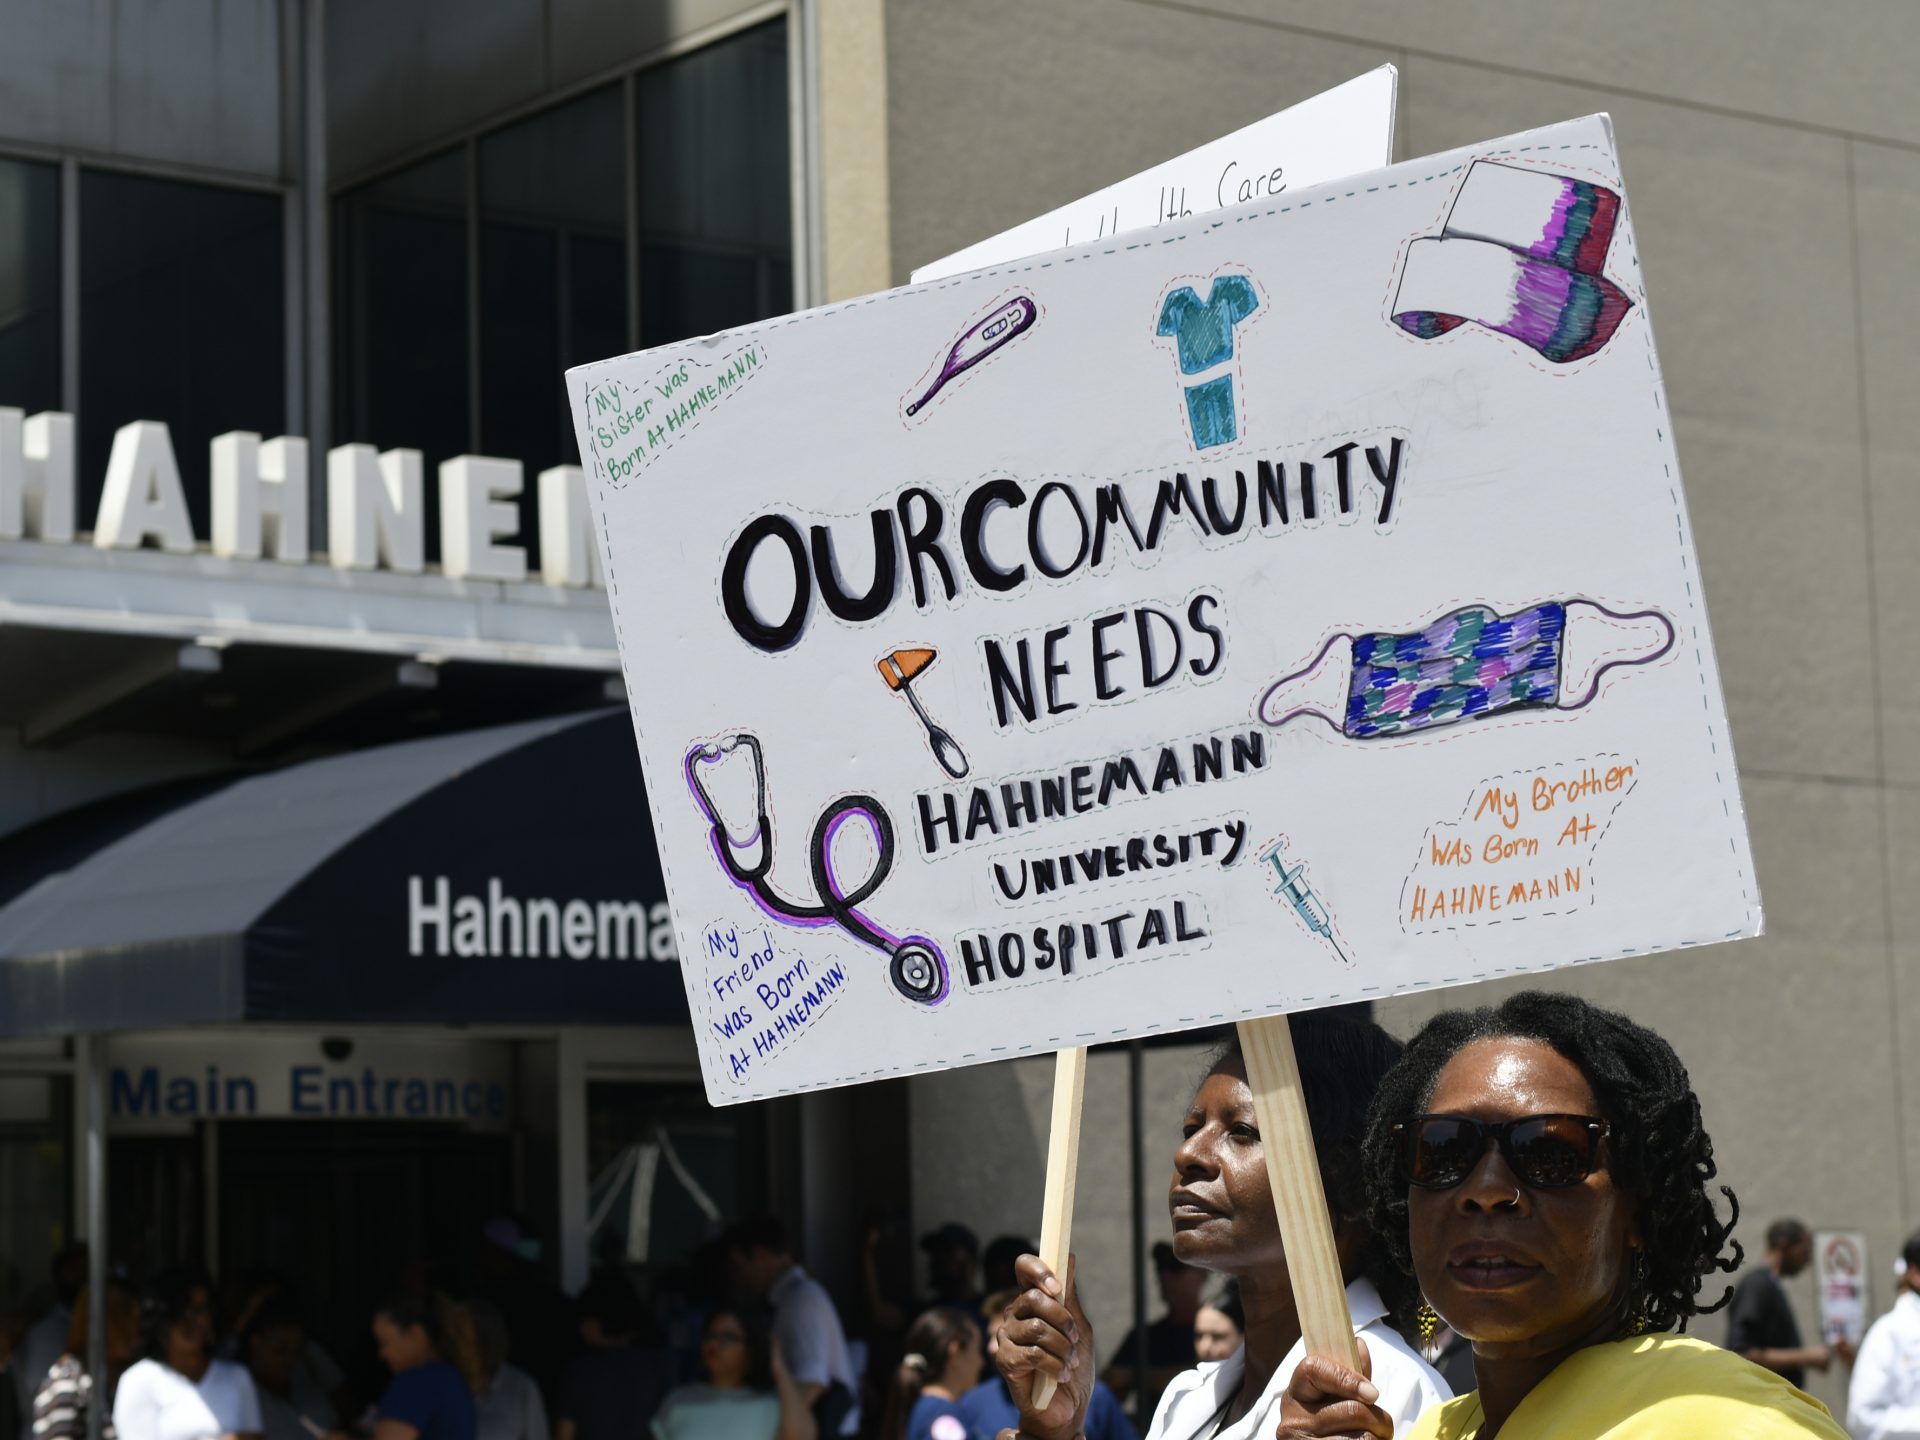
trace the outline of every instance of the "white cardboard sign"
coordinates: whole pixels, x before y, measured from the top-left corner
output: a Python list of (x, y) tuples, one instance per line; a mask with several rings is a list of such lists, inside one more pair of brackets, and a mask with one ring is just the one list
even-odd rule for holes
[(1222, 208), (1268, 199), (1390, 163), (1398, 70), (1389, 64), (1131, 177), (913, 271), (911, 281), (918, 284), (1062, 247), (1192, 218)]
[(1597, 115), (1150, 232), (883, 294), (568, 372), (625, 672), (709, 1095), (734, 1101), (1734, 938), (1759, 932), (1760, 905), (1638, 260), (1608, 120)]
[(1830, 1345), (1843, 1340), (1858, 1347), (1867, 1328), (1869, 1303), (1866, 1236), (1860, 1232), (1820, 1232), (1815, 1236), (1816, 1282), (1819, 1297), (1822, 1341)]

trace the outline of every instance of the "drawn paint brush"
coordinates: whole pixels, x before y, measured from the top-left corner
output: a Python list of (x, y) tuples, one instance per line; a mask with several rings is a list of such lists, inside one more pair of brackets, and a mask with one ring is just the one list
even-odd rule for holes
[(1024, 296), (1017, 296), (996, 309), (961, 336), (953, 345), (940, 371), (926, 392), (906, 407), (906, 416), (912, 417), (928, 404), (949, 382), (989, 357), (1033, 326), (1038, 314), (1034, 301)]
[(931, 718), (912, 688), (912, 681), (935, 661), (938, 652), (929, 648), (907, 648), (894, 651), (877, 662), (879, 672), (889, 688), (904, 696), (927, 730), (935, 758), (945, 772), (957, 780), (969, 774), (969, 762), (958, 742)]

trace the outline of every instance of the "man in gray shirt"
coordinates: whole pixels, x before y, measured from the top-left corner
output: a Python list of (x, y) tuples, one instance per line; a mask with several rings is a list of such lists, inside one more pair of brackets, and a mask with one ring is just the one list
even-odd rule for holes
[(740, 1290), (763, 1297), (772, 1311), (772, 1335), (786, 1366), (819, 1423), (821, 1437), (857, 1435), (860, 1424), (859, 1387), (838, 1313), (828, 1292), (795, 1262), (783, 1225), (772, 1216), (763, 1216), (731, 1226), (727, 1239), (734, 1283)]

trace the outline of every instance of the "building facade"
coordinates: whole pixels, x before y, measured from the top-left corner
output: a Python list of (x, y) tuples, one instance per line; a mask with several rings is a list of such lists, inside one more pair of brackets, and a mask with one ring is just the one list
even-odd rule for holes
[[(813, 220), (814, 13), (781, 3), (423, 5), (190, 3), (16, 6), (0, 75), (0, 898), (13, 918), (0, 1038), (0, 1309), (33, 1308), (53, 1254), (76, 1237), (137, 1276), (186, 1260), (231, 1279), (264, 1268), (291, 1274), (342, 1359), (361, 1358), (368, 1308), (412, 1266), (471, 1273), (488, 1220), (514, 1216), (536, 1269), (576, 1290), (596, 1264), (624, 1264), (639, 1278), (681, 1264), (724, 1220), (771, 1207), (798, 1225), (804, 1251), (851, 1292), (862, 1228), (905, 1210), (905, 1162), (881, 1164), (855, 1210), (844, 1205), (853, 1102), (844, 1095), (719, 1112), (702, 1095), (656, 860), (623, 718), (621, 681), (560, 379), (566, 365), (784, 312), (821, 291)], [(529, 809), (516, 815), (466, 780), (542, 748)], [(481, 805), (396, 836), (468, 790)], [(904, 1111), (898, 1088), (861, 1102), (870, 1116)], [(480, 843), (462, 862), (437, 843), (457, 834)], [(355, 878), (352, 854), (385, 846)], [(378, 928), (328, 933), (350, 915)]]
[[(1886, 1265), (1920, 1217), (1920, 1118), (1905, 1102), (1905, 1035), (1920, 1006), (1920, 588), (1920, 305), (1905, 274), (1920, 213), (1919, 26), (1894, 0), (1803, 7), (1613, 6), (1135, 0), (698, 0), (658, 7), (599, 0), (282, 0), (66, 5), (22, 3), (0, 66), (0, 368), (0, 464), (48, 465), (71, 418), (75, 545), (52, 540), (45, 509), (0, 512), (0, 665), (20, 680), (0, 702), (0, 833), (149, 787), (603, 702), (616, 665), (565, 473), (576, 460), (558, 381), (567, 364), (904, 282), (912, 268), (1381, 64), (1401, 67), (1396, 157), (1411, 157), (1602, 109), (1612, 114), (1632, 196), (1768, 918), (1763, 940), (1564, 973), (1551, 982), (1621, 1007), (1670, 1036), (1694, 1073), (1751, 1256), (1775, 1215), (1869, 1235), (1876, 1307), (1891, 1300)], [(753, 1123), (754, 1195), (804, 1212), (816, 1264), (850, 1292), (862, 1229), (886, 1209), (848, 1201), (850, 1186), (895, 1187), (920, 1228), (958, 1218), (985, 1234), (1037, 1226), (1049, 1070), (1022, 1061), (904, 1082), (880, 1103), (810, 1098)], [(586, 1273), (590, 1182), (697, 1082), (685, 1031), (670, 1026), (477, 1031), (459, 1084), (512, 1075), (515, 1122), (458, 1129), (544, 1159), (520, 1172), (521, 1208), (549, 1215), (570, 1283)], [(1124, 1332), (1199, 1048), (1095, 1056), (1078, 1233), (1103, 1348)], [(76, 1134), (88, 1041), (41, 1036), (4, 1048), (6, 1241), (30, 1271), (85, 1189)], [(295, 459), (274, 437), (304, 439), (306, 554), (273, 559), (290, 522), (216, 535), (220, 467), (268, 495)], [(206, 1218), (241, 1125), (202, 1114), (145, 1183)], [(1501, 993), (1486, 987), (1382, 1002), (1377, 1017), (1405, 1034), (1436, 1008)], [(134, 1094), (179, 1035), (123, 1040)], [(180, 501), (153, 500), (159, 440), (132, 422), (164, 422)], [(120, 445), (125, 493), (106, 519), (138, 548), (94, 548)], [(228, 1077), (268, 1032), (223, 1030)], [(278, 1068), (331, 1032), (276, 1030)], [(114, 1156), (167, 1138), (126, 1127)], [(401, 524), (379, 504), (418, 482)], [(371, 1053), (393, 1036), (345, 1036)]]

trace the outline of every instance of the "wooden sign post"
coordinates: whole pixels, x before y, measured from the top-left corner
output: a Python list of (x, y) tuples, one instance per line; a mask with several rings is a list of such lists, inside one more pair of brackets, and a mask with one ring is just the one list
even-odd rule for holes
[[(1042, 1211), (1040, 1257), (1064, 1287), (1071, 1244), (1071, 1233), (1087, 1055), (1087, 1047), (1074, 1047), (1057, 1052), (1052, 1114)], [(1034, 1407), (1043, 1409), (1051, 1400), (1057, 1386), (1052, 1378), (1043, 1374), (1035, 1378), (1032, 1394)]]
[[(1761, 911), (1670, 429), (1646, 421), (1667, 409), (1609, 119), (1592, 116), (1312, 188), (1289, 159), (1284, 205), (1265, 195), (1228, 218), (1181, 216), (1147, 242), (1098, 240), (1050, 259), (1019, 260), (572, 370), (567, 382), (624, 668), (677, 683), (629, 687), (651, 818), (708, 1096), (725, 1105), (1022, 1055), (1058, 1054), (1042, 1254), (1065, 1277), (1086, 1056), (1060, 1038), (1130, 1040), (1241, 1013), (1245, 1061), (1308, 1349), (1353, 1359), (1342, 1281), (1284, 1012), (1758, 933)], [(1477, 854), (1502, 858), (1496, 885), (1453, 873)], [(1473, 967), (1459, 964), (1459, 926), (1474, 926)], [(1566, 297), (1543, 310), (1511, 304), (1521, 292)], [(1461, 556), (1495, 550), (1502, 563), (1462, 572)], [(1273, 575), (1283, 569), (1289, 604), (1276, 621)], [(1578, 547), (1529, 543), (1573, 528)], [(1462, 389), (1478, 407), (1424, 403)]]
[(1329, 1357), (1357, 1370), (1358, 1360), (1345, 1298), (1345, 1289), (1306, 1108), (1287, 1014), (1239, 1022), (1238, 1031), (1307, 1354)]

